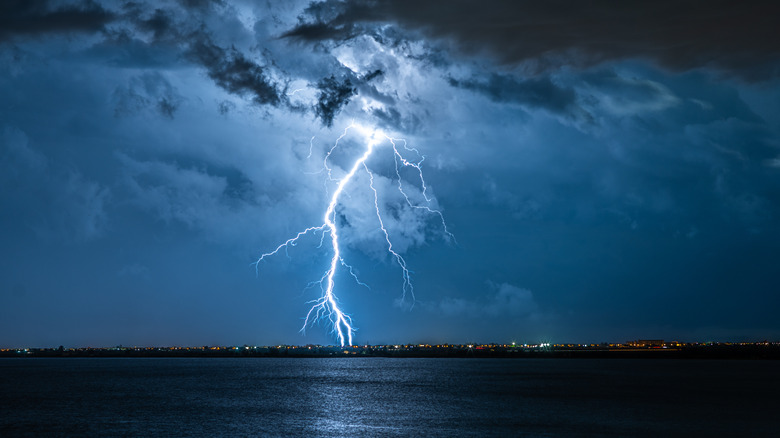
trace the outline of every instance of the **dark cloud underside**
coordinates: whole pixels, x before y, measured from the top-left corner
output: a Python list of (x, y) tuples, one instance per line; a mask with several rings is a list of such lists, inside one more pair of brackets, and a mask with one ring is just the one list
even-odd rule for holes
[(332, 19), (321, 13), (323, 6), (319, 6), (312, 22), (304, 22), (289, 32), (287, 36), (310, 41), (351, 38), (360, 23), (393, 21), (406, 28), (420, 31), (427, 36), (452, 41), (454, 49), (470, 54), (487, 54), (508, 65), (523, 64), (528, 70), (537, 72), (563, 65), (589, 66), (606, 60), (630, 58), (645, 58), (655, 60), (667, 68), (682, 70), (705, 66), (713, 66), (749, 80), (762, 80), (777, 76), (780, 71), (780, 28), (777, 24), (780, 8), (779, 2), (718, 0), (704, 2), (692, 0), (664, 0), (649, 2), (634, 2), (599, 0), (586, 2), (569, 0), (531, 1), (498, 0), (486, 3), (463, 0), (437, 0), (422, 2), (411, 0), (352, 0), (345, 3), (325, 2), (332, 10)]
[(341, 81), (337, 80), (334, 75), (318, 81), (317, 87), (319, 90), (317, 106), (315, 108), (315, 113), (322, 121), (325, 126), (332, 126), (334, 118), (342, 108), (356, 92), (348, 78)]
[(506, 75), (492, 74), (485, 80), (473, 79), (463, 80), (449, 79), (449, 83), (454, 86), (474, 91), (485, 95), (494, 101), (516, 103), (548, 110), (554, 113), (565, 114), (573, 118), (583, 112), (576, 104), (576, 94), (574, 90), (560, 87), (556, 85), (548, 78), (535, 78), (522, 81)]
[(209, 77), (215, 81), (217, 85), (229, 92), (241, 95), (250, 94), (255, 103), (277, 105), (281, 102), (280, 94), (276, 86), (267, 76), (263, 67), (246, 58), (243, 54), (234, 48), (224, 49), (209, 41), (202, 41), (192, 46), (190, 53), (192, 57), (207, 68)]
[(100, 5), (90, 1), (84, 2), (77, 6), (71, 6), (55, 7), (51, 2), (45, 1), (7, 0), (0, 3), (0, 42), (17, 36), (33, 36), (45, 34), (75, 32), (92, 32), (102, 30), (104, 26), (115, 18), (113, 14), (103, 9)]

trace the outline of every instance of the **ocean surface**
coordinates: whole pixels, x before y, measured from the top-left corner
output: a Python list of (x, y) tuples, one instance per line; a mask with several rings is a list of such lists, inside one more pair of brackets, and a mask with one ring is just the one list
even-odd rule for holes
[(369, 436), (526, 436), (530, 437), (589, 436), (780, 436), (780, 361), (655, 360), (649, 359), (432, 359), (391, 358), (54, 358), (0, 359), (0, 436), (299, 436), (304, 437)]

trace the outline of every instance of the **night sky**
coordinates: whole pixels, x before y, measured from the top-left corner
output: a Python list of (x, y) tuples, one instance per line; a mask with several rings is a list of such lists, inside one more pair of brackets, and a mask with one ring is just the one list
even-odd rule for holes
[[(777, 339), (780, 335), (780, 45), (778, 2), (734, 1), (359, 1), (17, 1), (0, 1), (0, 341), (1, 347), (148, 345), (334, 344), (326, 322), (298, 332), (319, 287), (305, 288), (322, 277), (333, 252), (314, 234), (254, 267), (256, 259), (305, 228), (320, 225), (334, 187), (322, 170), (324, 156), (351, 122), (379, 129), (419, 150), (432, 208), (440, 209), (455, 240), (448, 238), (438, 217), (407, 205), (397, 189), (391, 148), (385, 142), (367, 162), (374, 173), (379, 205), (392, 243), (410, 267), (416, 301), (402, 300), (402, 274), (380, 231), (365, 171), (347, 186), (336, 210), (343, 256), (367, 288), (339, 270), (336, 289), (343, 310), (353, 317), (356, 343), (481, 342), (598, 342), (649, 338), (688, 341)], [(334, 176), (343, 175), (365, 147), (367, 138), (351, 130), (330, 158)], [(423, 187), (413, 171), (402, 169), (403, 184), (412, 198), (420, 201)]]

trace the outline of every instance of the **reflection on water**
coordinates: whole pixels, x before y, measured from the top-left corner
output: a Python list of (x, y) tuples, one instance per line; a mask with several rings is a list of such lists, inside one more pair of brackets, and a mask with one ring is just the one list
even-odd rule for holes
[(0, 359), (0, 436), (53, 434), (77, 436), (98, 435), (417, 436), (682, 436), (706, 434), (717, 436), (774, 436), (773, 417), (778, 406), (776, 397), (780, 390), (777, 361), (725, 361), (538, 359), (246, 358), (104, 359), (59, 358), (55, 359)]

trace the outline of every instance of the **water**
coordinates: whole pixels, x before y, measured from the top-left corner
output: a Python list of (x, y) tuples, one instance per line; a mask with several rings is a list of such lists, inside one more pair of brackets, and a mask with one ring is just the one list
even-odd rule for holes
[(89, 358), (0, 359), (0, 436), (41, 435), (88, 436), (368, 436), (779, 436), (774, 417), (780, 409), (780, 363), (775, 361), (724, 361), (542, 359), (274, 358), (135, 358), (131, 359)]

